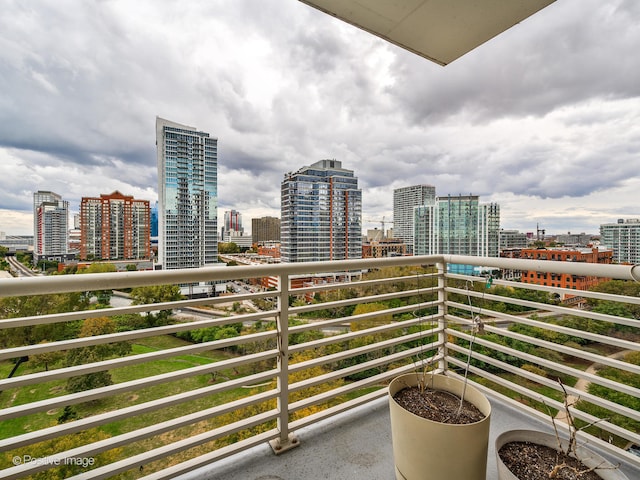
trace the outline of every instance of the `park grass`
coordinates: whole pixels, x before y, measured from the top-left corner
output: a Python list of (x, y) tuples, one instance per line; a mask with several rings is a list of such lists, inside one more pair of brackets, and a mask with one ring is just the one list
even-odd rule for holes
[[(217, 380), (240, 377), (248, 373), (242, 369), (234, 370), (229, 369), (217, 373), (216, 377), (209, 374), (203, 374), (127, 392), (109, 397), (80, 404), (71, 407), (79, 419), (205, 387)], [(237, 388), (117, 421), (85, 431), (89, 438), (109, 438), (238, 399), (274, 387), (274, 384), (251, 388)], [(109, 371), (115, 384), (212, 363), (234, 357), (230, 352), (213, 350), (152, 361), (144, 364), (127, 366)], [(178, 439), (218, 426), (230, 418), (212, 418), (118, 448), (110, 454), (105, 453), (110, 462), (136, 455)], [(66, 379), (9, 390), (0, 393), (0, 408), (7, 408), (35, 401), (40, 401), (66, 394)], [(0, 433), (0, 438), (7, 438), (57, 425), (62, 409), (56, 408), (48, 411), (3, 421)], [(171, 336), (146, 338), (133, 345), (131, 355), (140, 354), (191, 344), (187, 341)], [(67, 449), (76, 446), (73, 440), (75, 434), (31, 445), (27, 453), (56, 451), (61, 444)], [(25, 375), (44, 370), (27, 362), (21, 365), (15, 375)], [(6, 378), (14, 366), (12, 362), (0, 362), (0, 374)], [(9, 468), (13, 452), (7, 452), (0, 457), (1, 468)], [(121, 478), (137, 478), (138, 474), (127, 473)], [(158, 467), (167, 466), (167, 461), (158, 461)], [(49, 369), (63, 367), (62, 361)]]

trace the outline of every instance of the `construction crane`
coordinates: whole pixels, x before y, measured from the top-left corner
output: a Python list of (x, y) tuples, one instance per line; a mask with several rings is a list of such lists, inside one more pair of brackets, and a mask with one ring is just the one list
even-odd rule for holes
[(391, 223), (391, 224), (395, 223), (392, 221), (387, 221), (385, 220), (385, 216), (383, 216), (381, 220), (375, 219), (367, 219), (368, 222), (374, 222), (379, 223), (381, 224), (381, 228), (383, 239), (386, 235), (385, 226), (386, 223)]

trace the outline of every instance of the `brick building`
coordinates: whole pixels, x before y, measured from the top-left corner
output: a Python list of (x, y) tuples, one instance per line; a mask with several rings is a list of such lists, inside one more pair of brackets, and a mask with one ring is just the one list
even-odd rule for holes
[[(526, 259), (573, 262), (580, 262), (606, 264), (611, 264), (613, 257), (613, 251), (608, 249), (588, 248), (565, 249), (561, 248), (548, 248), (546, 249), (522, 249), (520, 253), (520, 258)], [(523, 271), (521, 278), (522, 282), (576, 290), (587, 290), (607, 280), (605, 278), (589, 276), (580, 276), (568, 274), (558, 274), (545, 272), (527, 271)]]
[(89, 197), (83, 197), (80, 206), (80, 259), (111, 260), (138, 260), (151, 258), (150, 225), (150, 206), (148, 200), (137, 200), (130, 196), (124, 195), (117, 191), (107, 195), (103, 194), (99, 198)]

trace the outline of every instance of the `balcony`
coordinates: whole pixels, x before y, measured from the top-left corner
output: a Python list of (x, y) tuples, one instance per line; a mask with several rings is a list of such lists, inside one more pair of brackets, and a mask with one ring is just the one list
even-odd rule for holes
[[(492, 405), (492, 438), (505, 429), (524, 427), (551, 429), (550, 416), (563, 409), (562, 386), (576, 402), (571, 408), (574, 417), (590, 427), (580, 432), (580, 440), (599, 450), (632, 478), (640, 478), (640, 459), (626, 451), (630, 444), (640, 445), (640, 413), (633, 403), (640, 397), (639, 297), (599, 292), (579, 292), (588, 302), (588, 309), (572, 309), (558, 301), (577, 291), (512, 282), (493, 276), (471, 276), (449, 273), (449, 265), (473, 265), (495, 273), (499, 269), (537, 271), (638, 282), (640, 267), (527, 260), (450, 256), (433, 256), (165, 271), (69, 275), (0, 280), (2, 316), (0, 323), (0, 446), (0, 478), (185, 478), (354, 478), (391, 479), (394, 474), (386, 398), (388, 381), (399, 373), (412, 372), (425, 363), (444, 374), (459, 377), (468, 369), (469, 381), (489, 395)], [(90, 295), (78, 294), (150, 286), (257, 279), (275, 276), (279, 288), (271, 291), (241, 287), (233, 295), (96, 309), (94, 304), (76, 308)], [(364, 272), (360, 280), (343, 283), (308, 282), (304, 288), (291, 288), (291, 279), (324, 274), (341, 278), (340, 272)], [(494, 478), (495, 462), (490, 451), (488, 478)]]

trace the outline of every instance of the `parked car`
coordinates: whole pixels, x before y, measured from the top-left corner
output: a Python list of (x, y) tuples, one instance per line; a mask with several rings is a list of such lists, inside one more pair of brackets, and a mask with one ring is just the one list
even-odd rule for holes
[(639, 445), (631, 444), (627, 449), (628, 452), (639, 457), (640, 457), (640, 447)]

